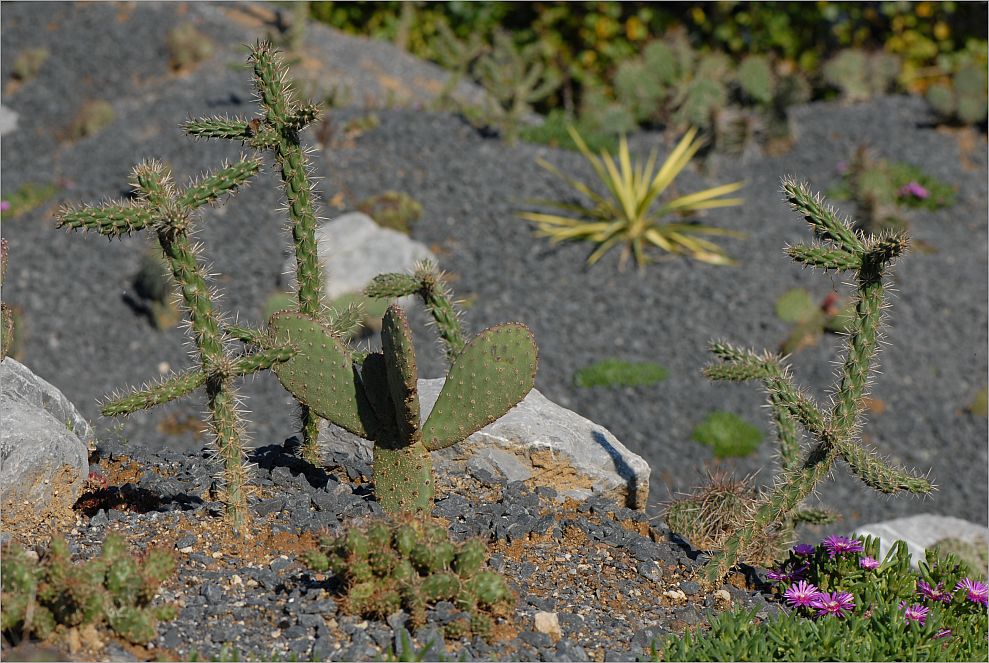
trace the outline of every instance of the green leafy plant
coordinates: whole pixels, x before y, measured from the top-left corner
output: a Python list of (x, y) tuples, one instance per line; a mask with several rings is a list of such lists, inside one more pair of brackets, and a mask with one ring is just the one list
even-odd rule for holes
[(53, 538), (40, 562), (17, 544), (6, 545), (2, 557), (2, 632), (12, 642), (31, 636), (44, 640), (58, 625), (73, 626), (105, 623), (121, 637), (135, 644), (144, 644), (156, 637), (158, 621), (174, 619), (177, 613), (175, 606), (151, 606), (160, 585), (174, 574), (176, 563), (173, 552), (153, 547), (139, 557), (128, 555), (126, 541), (118, 534), (109, 532), (104, 542), (101, 557), (73, 565), (68, 545), (62, 537)]
[(11, 196), (3, 201), (8, 203), (4, 212), (12, 218), (20, 216), (44, 204), (59, 192), (59, 187), (54, 184), (47, 184), (25, 183)]
[(583, 388), (602, 386), (606, 387), (650, 385), (665, 380), (668, 376), (668, 370), (657, 363), (649, 362), (630, 362), (615, 358), (607, 358), (596, 362), (577, 371), (574, 376), (574, 385)]
[(776, 303), (776, 315), (785, 322), (791, 323), (792, 327), (787, 337), (780, 345), (779, 351), (783, 356), (792, 354), (800, 350), (817, 344), (825, 332), (840, 334), (847, 333), (854, 315), (854, 302), (848, 302), (842, 305), (836, 293), (829, 293), (820, 304), (815, 303), (807, 290), (796, 288), (787, 291), (780, 296)]
[(384, 227), (399, 231), (407, 235), (410, 233), (412, 224), (422, 215), (422, 205), (411, 196), (405, 193), (396, 191), (386, 191), (365, 199), (356, 205), (356, 209), (370, 216), (375, 222)]
[(490, 638), (495, 618), (510, 616), (516, 599), (503, 576), (485, 569), (488, 553), (485, 543), (478, 538), (459, 543), (452, 542), (445, 528), (420, 517), (403, 517), (393, 522), (375, 521), (362, 528), (352, 527), (338, 537), (321, 537), (318, 549), (305, 553), (303, 559), (310, 568), (318, 572), (332, 571), (343, 588), (341, 607), (345, 613), (372, 618), (385, 618), (400, 609), (408, 611), (412, 626), (420, 627), (426, 624), (426, 608), (440, 601), (450, 601), (465, 615), (446, 624), (445, 631), (450, 638), (470, 634)]
[(700, 423), (694, 429), (692, 435), (694, 440), (711, 448), (716, 457), (721, 458), (729, 457), (746, 456), (755, 451), (762, 442), (763, 434), (759, 429), (730, 412), (716, 411), (711, 413)]
[[(771, 490), (760, 498), (751, 516), (736, 524), (721, 550), (714, 554), (701, 571), (705, 580), (713, 583), (724, 578), (753, 540), (769, 528), (786, 527), (800, 511), (799, 505), (831, 471), (839, 457), (865, 485), (887, 494), (903, 491), (919, 494), (929, 493), (934, 488), (930, 482), (890, 463), (858, 442), (867, 391), (875, 361), (885, 296), (887, 269), (908, 248), (908, 240), (902, 235), (862, 236), (819, 196), (812, 195), (806, 184), (784, 178), (783, 190), (790, 205), (808, 222), (820, 242), (791, 246), (785, 251), (795, 262), (829, 271), (854, 272), (857, 292), (855, 315), (848, 330), (846, 355), (831, 394), (834, 405), (827, 413), (795, 384), (779, 356), (739, 349), (723, 342), (713, 342), (710, 349), (721, 361), (704, 368), (709, 379), (737, 382), (759, 379), (768, 394), (780, 444), (781, 472)], [(806, 451), (801, 450), (799, 426), (813, 439)]]
[(928, 550), (918, 572), (911, 570), (909, 553), (903, 541), (896, 541), (881, 563), (878, 559), (879, 540), (869, 537), (854, 539), (828, 536), (820, 546), (804, 545), (795, 547), (779, 570), (769, 573), (776, 586), (776, 600), (787, 604), (777, 616), (761, 621), (754, 610), (736, 610), (716, 615), (707, 630), (664, 638), (653, 646), (653, 660), (676, 661), (709, 660), (756, 660), (769, 661), (836, 660), (960, 661), (985, 660), (989, 654), (985, 585), (974, 580), (971, 569), (958, 558)]
[(650, 244), (670, 253), (683, 255), (706, 263), (723, 265), (733, 263), (717, 245), (695, 235), (741, 236), (738, 232), (685, 222), (660, 222), (665, 217), (686, 215), (706, 209), (740, 205), (743, 199), (721, 197), (742, 188), (742, 183), (727, 184), (656, 203), (702, 146), (695, 129), (688, 131), (662, 165), (656, 170), (656, 151), (652, 153), (646, 163), (633, 162), (625, 138), (621, 138), (617, 163), (607, 151), (602, 151), (600, 157), (593, 154), (577, 131), (571, 128), (570, 135), (606, 189), (606, 193), (600, 194), (584, 183), (559, 171), (556, 167), (540, 159), (538, 163), (590, 200), (590, 204), (543, 201), (538, 204), (554, 207), (574, 216), (532, 212), (521, 213), (520, 217), (537, 225), (537, 235), (549, 237), (554, 242), (566, 240), (590, 240), (598, 245), (586, 260), (591, 266), (618, 243), (626, 244), (619, 263), (622, 268), (630, 254), (641, 268), (647, 262), (646, 247)]
[(356, 356), (339, 341), (331, 329), (304, 315), (287, 311), (275, 314), (270, 321), (273, 345), (291, 344), (299, 352), (283, 364), (273, 367), (280, 381), (294, 396), (320, 416), (358, 436), (374, 442), (373, 471), (376, 498), (388, 513), (431, 510), (434, 490), (430, 452), (454, 445), (506, 413), (532, 389), (538, 356), (532, 332), (518, 322), (485, 329), (453, 356), (451, 369), (433, 409), (424, 423), (420, 422), (415, 354), (405, 313), (396, 305), (390, 306), (384, 316), (382, 328), (382, 352)]

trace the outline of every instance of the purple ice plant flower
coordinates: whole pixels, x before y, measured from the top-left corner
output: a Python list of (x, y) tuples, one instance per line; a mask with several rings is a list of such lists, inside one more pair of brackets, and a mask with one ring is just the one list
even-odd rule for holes
[(9, 210), (11, 206), (10, 202), (7, 200), (4, 200), (0, 201), (0, 212), (5, 212)]
[(814, 600), (816, 600), (820, 592), (814, 584), (802, 580), (791, 585), (784, 593), (785, 600), (793, 607), (812, 607)]
[(915, 622), (922, 626), (924, 625), (929, 611), (928, 608), (919, 604), (907, 605), (906, 601), (900, 601), (899, 608), (904, 611), (904, 617), (907, 623)]
[(932, 637), (935, 639), (939, 639), (951, 636), (951, 629), (947, 628), (942, 628)]
[(845, 615), (845, 611), (852, 611), (855, 607), (854, 598), (852, 594), (845, 592), (819, 592), (812, 602), (810, 606), (818, 610), (818, 616), (830, 615), (834, 615), (842, 619)]
[(929, 584), (921, 580), (917, 580), (917, 594), (927, 599), (934, 601), (939, 601), (945, 603), (950, 603), (952, 599), (952, 593), (943, 590), (943, 583), (938, 583), (936, 587), (932, 588)]
[(915, 181), (911, 181), (900, 188), (899, 193), (900, 197), (912, 197), (923, 200), (929, 197), (929, 191), (919, 183)]
[(989, 601), (989, 587), (984, 583), (967, 578), (965, 578), (958, 582), (955, 588), (957, 590), (963, 590), (967, 592), (967, 600), (987, 606), (987, 601)]
[(798, 567), (794, 568), (789, 571), (785, 571), (783, 568), (767, 571), (767, 579), (778, 582), (792, 582), (801, 578), (805, 572), (809, 569), (809, 564), (805, 563)]
[(815, 546), (808, 544), (798, 544), (791, 549), (796, 555), (801, 556), (808, 556), (814, 554), (815, 550)]
[(865, 556), (859, 559), (859, 565), (862, 569), (869, 570), (873, 570), (877, 569), (880, 565), (879, 561), (869, 556)]
[(830, 560), (835, 558), (835, 557), (845, 553), (856, 552), (862, 552), (864, 549), (861, 541), (855, 540), (840, 536), (829, 536), (822, 541), (822, 544), (828, 552)]

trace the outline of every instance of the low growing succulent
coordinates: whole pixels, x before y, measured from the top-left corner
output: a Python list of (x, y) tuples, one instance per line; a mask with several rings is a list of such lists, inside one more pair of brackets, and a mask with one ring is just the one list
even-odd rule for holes
[(422, 215), (422, 205), (413, 197), (405, 193), (397, 191), (386, 191), (365, 199), (356, 205), (357, 209), (371, 217), (378, 225), (398, 231), (408, 235), (412, 225)]
[(883, 560), (879, 560), (879, 540), (869, 537), (852, 539), (830, 535), (818, 546), (803, 544), (794, 547), (781, 567), (768, 573), (776, 588), (776, 600), (784, 604), (781, 615), (760, 620), (753, 610), (737, 610), (714, 616), (708, 630), (667, 637), (653, 646), (653, 660), (676, 661), (707, 660), (752, 660), (773, 661), (828, 660), (971, 661), (988, 659), (986, 585), (975, 578), (972, 569), (956, 557), (928, 550), (916, 573), (912, 570), (906, 543), (897, 540)]
[(900, 70), (900, 61), (897, 56), (880, 51), (872, 53), (857, 49), (846, 49), (841, 51), (825, 63), (822, 68), (822, 74), (825, 81), (840, 91), (843, 100), (850, 102), (865, 101), (874, 97), (883, 95), (890, 91), (896, 83)]
[(271, 318), (272, 346), (292, 346), (298, 353), (273, 369), (285, 388), (320, 416), (360, 437), (374, 441), (373, 470), (376, 497), (387, 512), (430, 511), (434, 492), (430, 452), (454, 445), (501, 416), (523, 399), (533, 386), (538, 354), (532, 333), (521, 323), (507, 323), (484, 330), (452, 356), (452, 364), (441, 392), (428, 418), (421, 423), (417, 384), (417, 369), (411, 334), (404, 312), (396, 305), (389, 306), (382, 325), (382, 352), (356, 356), (324, 325), (298, 313), (280, 312)]
[(606, 387), (625, 386), (639, 386), (653, 384), (664, 380), (669, 376), (666, 368), (656, 363), (650, 362), (630, 362), (611, 357), (595, 362), (577, 371), (574, 375), (573, 381), (575, 386), (583, 388), (602, 386)]
[[(770, 528), (791, 527), (801, 512), (799, 505), (832, 470), (839, 457), (869, 487), (886, 494), (904, 491), (922, 495), (934, 489), (930, 482), (890, 463), (857, 442), (879, 341), (888, 268), (909, 246), (905, 236), (889, 234), (867, 237), (858, 232), (819, 196), (812, 194), (806, 184), (784, 178), (783, 190), (790, 205), (808, 222), (820, 242), (788, 247), (786, 252), (795, 262), (829, 271), (854, 272), (857, 290), (855, 315), (848, 329), (846, 355), (831, 393), (833, 406), (828, 413), (794, 384), (789, 370), (776, 355), (740, 349), (723, 342), (713, 342), (710, 349), (721, 361), (704, 369), (710, 379), (737, 382), (759, 379), (767, 392), (779, 439), (782, 471), (771, 489), (759, 499), (750, 517), (736, 524), (721, 550), (714, 554), (702, 570), (703, 578), (711, 583), (723, 579), (757, 537)], [(801, 448), (799, 426), (812, 438), (809, 448)]]
[(15, 543), (5, 546), (2, 558), (2, 629), (4, 636), (15, 642), (30, 635), (43, 640), (61, 624), (68, 627), (105, 623), (124, 639), (136, 644), (144, 644), (155, 638), (158, 621), (174, 619), (177, 612), (173, 605), (151, 606), (160, 585), (174, 574), (177, 563), (172, 552), (162, 549), (150, 549), (139, 557), (128, 555), (126, 542), (119, 534), (109, 533), (105, 539), (101, 556), (79, 564), (73, 564), (68, 546), (63, 538), (53, 538), (40, 562)]
[(976, 124), (985, 122), (989, 111), (989, 104), (987, 100), (989, 85), (989, 75), (984, 64), (973, 63), (961, 67), (953, 74), (948, 82), (934, 84), (926, 90), (926, 100), (938, 115), (945, 121), (966, 124)]
[(352, 527), (338, 537), (321, 537), (318, 549), (304, 553), (304, 562), (316, 572), (330, 571), (339, 579), (343, 591), (342, 608), (344, 612), (371, 618), (384, 619), (401, 609), (409, 613), (412, 626), (419, 627), (425, 625), (427, 608), (440, 601), (449, 601), (467, 615), (446, 625), (447, 636), (455, 638), (468, 633), (489, 638), (495, 618), (510, 616), (516, 599), (503, 576), (485, 569), (488, 555), (485, 543), (477, 538), (461, 543), (452, 543), (445, 528), (422, 517), (405, 516), (392, 522), (380, 520), (361, 528)]
[(710, 447), (717, 458), (746, 456), (754, 452), (763, 441), (763, 433), (756, 427), (730, 412), (716, 411), (711, 413), (693, 429), (692, 437), (695, 441)]
[(632, 162), (626, 138), (621, 138), (617, 163), (606, 150), (599, 156), (593, 154), (576, 130), (570, 128), (570, 134), (606, 189), (606, 193), (602, 194), (543, 160), (537, 161), (541, 166), (562, 179), (591, 202), (587, 203), (563, 203), (556, 201), (536, 201), (536, 204), (557, 208), (568, 215), (523, 211), (521, 218), (536, 224), (537, 235), (549, 237), (554, 242), (569, 240), (588, 240), (598, 244), (586, 261), (591, 266), (613, 247), (621, 243), (625, 245), (620, 261), (622, 268), (630, 255), (641, 268), (647, 262), (646, 247), (652, 245), (670, 253), (683, 255), (706, 263), (726, 265), (732, 263), (719, 246), (696, 235), (741, 236), (738, 232), (686, 222), (661, 222), (662, 218), (681, 216), (707, 209), (739, 205), (743, 199), (722, 197), (741, 188), (741, 182), (721, 185), (656, 204), (658, 200), (702, 146), (695, 129), (688, 131), (660, 167), (656, 168), (657, 152), (653, 152), (646, 163)]

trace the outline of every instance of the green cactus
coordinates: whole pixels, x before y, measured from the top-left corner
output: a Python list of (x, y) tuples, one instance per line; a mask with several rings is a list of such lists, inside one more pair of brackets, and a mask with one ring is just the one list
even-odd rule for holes
[[(885, 276), (892, 262), (908, 248), (908, 240), (901, 235), (862, 236), (819, 196), (813, 195), (805, 184), (785, 178), (782, 188), (790, 204), (810, 225), (821, 243), (789, 247), (786, 252), (794, 261), (826, 270), (855, 271), (857, 279), (856, 311), (848, 333), (848, 349), (837, 381), (832, 390), (833, 408), (827, 413), (795, 386), (788, 370), (777, 356), (738, 349), (723, 342), (712, 343), (712, 351), (722, 362), (708, 366), (704, 372), (710, 379), (733, 381), (760, 380), (768, 393), (780, 443), (782, 472), (770, 491), (759, 499), (751, 515), (734, 525), (731, 535), (701, 571), (708, 582), (720, 582), (758, 536), (769, 528), (793, 526), (800, 504), (831, 471), (840, 457), (866, 485), (883, 493), (899, 492), (928, 493), (933, 489), (931, 482), (893, 465), (857, 442), (864, 403), (874, 363), (885, 296)], [(806, 454), (801, 450), (798, 425), (814, 440)]]
[(211, 57), (215, 49), (211, 39), (201, 32), (191, 23), (183, 23), (168, 31), (166, 38), (166, 44), (170, 59), (171, 68), (177, 72), (189, 71), (202, 61)]
[[(14, 310), (5, 303), (0, 302), (0, 362), (14, 351), (15, 327), (15, 317)], [(6, 239), (0, 239), (0, 286), (1, 288), (6, 274), (8, 254), (8, 244)]]
[(238, 397), (232, 386), (232, 378), (271, 368), (272, 364), (289, 359), (293, 351), (286, 348), (264, 348), (256, 353), (237, 357), (228, 349), (229, 339), (221, 330), (221, 316), (213, 304), (215, 296), (207, 284), (206, 271), (199, 257), (200, 248), (190, 240), (193, 213), (195, 209), (234, 191), (249, 180), (260, 168), (260, 161), (247, 159), (205, 177), (182, 191), (177, 190), (167, 169), (160, 162), (144, 162), (133, 170), (133, 184), (138, 194), (136, 202), (62, 210), (58, 217), (58, 227), (95, 231), (112, 238), (143, 229), (155, 233), (175, 280), (178, 284), (191, 322), (190, 328), (200, 359), (199, 368), (113, 398), (101, 406), (104, 416), (126, 414), (170, 401), (205, 385), (215, 443), (224, 467), (224, 501), (229, 519), (235, 530), (245, 533), (249, 517), (245, 492), (246, 474), (245, 454), (242, 443), (243, 427), (237, 408)]
[(769, 105), (775, 97), (776, 80), (768, 58), (762, 55), (749, 55), (740, 63), (735, 73), (735, 77), (743, 93), (757, 105)]
[(968, 64), (961, 67), (951, 77), (947, 83), (940, 83), (930, 86), (926, 93), (926, 99), (935, 112), (945, 121), (967, 124), (977, 124), (985, 121), (989, 110), (989, 102), (987, 102), (987, 89), (989, 89), (989, 76), (984, 65)]
[[(458, 625), (461, 636), (471, 630), (476, 635), (489, 636), (493, 616), (506, 615), (514, 605), (515, 597), (502, 576), (484, 569), (488, 551), (482, 541), (474, 539), (461, 543), (451, 542), (445, 529), (427, 518), (405, 514), (397, 520), (375, 521), (363, 528), (352, 527), (339, 537), (322, 537), (318, 549), (307, 551), (302, 560), (316, 572), (334, 571), (343, 590), (342, 607), (345, 612), (369, 617), (384, 618), (402, 608), (410, 614), (412, 624), (418, 627), (425, 623), (427, 607), (440, 601), (452, 601), (478, 621), (479, 630), (464, 622)], [(377, 553), (397, 561), (389, 570), (365, 564)], [(386, 543), (368, 550), (371, 540)]]
[(29, 81), (37, 75), (50, 56), (50, 51), (42, 47), (26, 49), (19, 53), (15, 59), (12, 70), (12, 76), (19, 81), (24, 82)]
[(843, 100), (849, 102), (859, 102), (888, 93), (896, 81), (900, 70), (900, 61), (897, 56), (883, 52), (870, 53), (857, 49), (845, 49), (826, 62), (822, 68), (823, 79), (830, 85), (839, 89)]
[[(322, 319), (324, 300), (323, 273), (318, 259), (315, 235), (316, 223), (313, 186), (309, 176), (310, 164), (299, 138), (299, 133), (319, 116), (319, 109), (316, 105), (296, 103), (294, 91), (287, 83), (287, 67), (268, 41), (259, 41), (252, 49), (249, 61), (253, 66), (254, 84), (263, 115), (251, 120), (224, 117), (202, 118), (187, 122), (182, 126), (188, 134), (199, 137), (239, 140), (255, 149), (272, 151), (280, 173), (291, 223), (297, 265), (298, 311), (314, 320)], [(318, 443), (319, 419), (303, 404), (301, 413), (303, 440), (301, 451), (303, 458), (317, 465), (321, 463)]]
[(73, 564), (67, 544), (63, 538), (54, 538), (40, 562), (30, 558), (24, 549), (14, 543), (4, 548), (2, 559), (2, 632), (14, 641), (29, 634), (43, 640), (60, 624), (71, 626), (106, 623), (122, 637), (136, 644), (143, 644), (155, 638), (158, 622), (175, 618), (174, 606), (151, 606), (160, 586), (175, 573), (176, 561), (172, 552), (153, 548), (140, 558), (127, 554), (126, 542), (119, 534), (109, 533), (106, 538), (101, 556), (80, 564)]
[(454, 96), (457, 88), (470, 71), (476, 60), (489, 49), (478, 32), (472, 32), (466, 40), (459, 39), (445, 21), (437, 21), (436, 26), (436, 34), (430, 42), (430, 49), (435, 55), (439, 64), (448, 70), (446, 81), (432, 104), (438, 110), (447, 110), (451, 105), (455, 106)]
[(532, 334), (523, 324), (511, 323), (486, 329), (454, 355), (449, 375), (428, 419), (421, 424), (417, 391), (417, 371), (411, 335), (403, 310), (394, 304), (386, 312), (382, 327), (382, 352), (368, 354), (357, 367), (354, 355), (321, 323), (295, 312), (278, 312), (270, 320), (272, 346), (291, 345), (298, 353), (273, 369), (281, 382), (296, 398), (324, 418), (354, 434), (374, 442), (373, 467), (376, 497), (389, 514), (409, 510), (430, 511), (433, 497), (432, 465), (429, 453), (456, 444), (513, 408), (533, 387), (538, 352)]

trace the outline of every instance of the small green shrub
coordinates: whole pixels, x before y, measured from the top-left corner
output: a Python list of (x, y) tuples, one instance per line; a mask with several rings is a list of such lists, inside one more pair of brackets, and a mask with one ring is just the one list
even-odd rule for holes
[(171, 67), (175, 71), (185, 71), (189, 70), (199, 63), (211, 57), (215, 49), (211, 39), (197, 29), (190, 23), (184, 23), (168, 31), (166, 38), (166, 43), (170, 58)]
[(757, 428), (732, 413), (720, 411), (715, 411), (710, 414), (699, 424), (694, 428), (692, 436), (695, 441), (711, 447), (715, 456), (719, 458), (747, 456), (756, 450), (763, 440), (763, 433)]
[(44, 47), (27, 49), (18, 54), (14, 62), (12, 73), (13, 77), (20, 81), (25, 82), (35, 77), (39, 72), (44, 64), (50, 56), (50, 51)]
[(804, 545), (793, 548), (782, 568), (769, 574), (776, 584), (776, 600), (788, 604), (778, 616), (762, 621), (753, 610), (736, 610), (715, 616), (707, 630), (664, 638), (653, 646), (653, 660), (675, 661), (722, 660), (789, 661), (827, 660), (850, 661), (971, 661), (988, 659), (986, 586), (974, 580), (971, 568), (952, 555), (942, 557), (930, 549), (917, 572), (912, 571), (906, 545), (898, 540), (883, 560), (878, 562), (879, 540), (868, 537), (853, 540), (830, 536), (819, 546)]
[(302, 560), (316, 572), (332, 571), (344, 589), (340, 608), (346, 613), (372, 618), (385, 618), (400, 609), (408, 611), (412, 626), (420, 627), (426, 624), (426, 608), (440, 601), (450, 601), (466, 615), (444, 626), (447, 636), (454, 637), (470, 633), (487, 638), (491, 636), (495, 618), (510, 616), (516, 599), (504, 578), (496, 573), (484, 570), (488, 554), (486, 546), (479, 538), (460, 543), (450, 541), (447, 530), (425, 518), (408, 516), (392, 521), (375, 521), (362, 528), (352, 527), (339, 537), (321, 537), (318, 549), (305, 553)]
[(101, 556), (80, 564), (73, 564), (67, 543), (61, 538), (53, 538), (43, 558), (37, 562), (20, 546), (12, 544), (4, 548), (2, 560), (2, 633), (14, 643), (27, 633), (43, 640), (59, 625), (72, 626), (105, 623), (121, 637), (135, 644), (145, 644), (156, 636), (158, 621), (174, 619), (177, 609), (173, 606), (150, 606), (161, 584), (173, 575), (177, 564), (172, 552), (162, 549), (150, 549), (140, 557), (128, 556), (126, 542), (119, 534), (109, 533), (105, 540)]
[(70, 140), (76, 140), (92, 136), (100, 132), (114, 121), (115, 113), (111, 104), (103, 99), (85, 103), (81, 108), (71, 123), (68, 129), (68, 136)]
[(380, 226), (398, 231), (407, 235), (410, 233), (412, 224), (421, 216), (423, 208), (420, 203), (408, 194), (396, 191), (386, 191), (364, 199), (355, 208), (369, 216)]
[(615, 358), (606, 358), (583, 368), (577, 371), (574, 376), (574, 385), (582, 388), (602, 386), (606, 387), (650, 385), (665, 380), (668, 376), (668, 370), (657, 363), (649, 362), (630, 362)]

